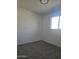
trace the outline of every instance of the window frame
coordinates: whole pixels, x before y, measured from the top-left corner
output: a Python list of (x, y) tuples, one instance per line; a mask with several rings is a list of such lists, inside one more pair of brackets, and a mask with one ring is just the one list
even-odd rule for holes
[[(58, 17), (58, 16), (52, 16), (50, 22), (50, 29), (54, 29), (52, 27), (52, 18), (54, 17)], [(60, 17), (61, 17), (60, 15), (58, 21), (58, 28), (56, 29), (61, 29), (60, 26)]]

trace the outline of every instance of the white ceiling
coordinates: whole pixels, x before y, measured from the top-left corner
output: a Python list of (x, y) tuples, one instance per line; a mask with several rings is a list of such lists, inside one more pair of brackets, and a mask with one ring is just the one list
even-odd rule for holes
[(48, 4), (43, 5), (43, 4), (40, 3), (40, 0), (17, 0), (17, 6), (23, 8), (27, 9), (27, 10), (40, 14), (44, 14), (49, 12), (53, 10), (54, 7), (60, 5), (61, 1), (59, 0), (49, 0)]

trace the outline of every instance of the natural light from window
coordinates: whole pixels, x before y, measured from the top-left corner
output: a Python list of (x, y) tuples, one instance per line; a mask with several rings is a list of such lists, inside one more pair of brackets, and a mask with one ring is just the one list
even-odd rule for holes
[(54, 16), (56, 17), (52, 17), (51, 25), (51, 29), (59, 29), (59, 16)]

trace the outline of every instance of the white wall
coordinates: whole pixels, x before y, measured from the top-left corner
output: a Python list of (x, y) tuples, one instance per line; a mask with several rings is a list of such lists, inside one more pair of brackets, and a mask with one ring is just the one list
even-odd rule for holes
[(17, 44), (22, 44), (30, 42), (36, 41), (41, 39), (41, 16), (35, 14), (31, 12), (26, 10), (26, 9), (21, 8), (17, 8)]
[(58, 46), (61, 46), (61, 31), (60, 30), (56, 30), (50, 29), (50, 24), (51, 14), (42, 16), (40, 16), (31, 12), (26, 10), (27, 9), (19, 8), (17, 10), (17, 42), (18, 44), (22, 44), (31, 42), (41, 40), (43, 40)]
[(42, 30), (43, 40), (44, 40), (52, 44), (56, 45), (60, 47), (61, 45), (61, 30), (54, 29), (50, 29), (50, 24), (51, 14), (47, 14), (49, 15), (45, 15), (43, 18), (43, 22), (42, 20), (43, 24)]

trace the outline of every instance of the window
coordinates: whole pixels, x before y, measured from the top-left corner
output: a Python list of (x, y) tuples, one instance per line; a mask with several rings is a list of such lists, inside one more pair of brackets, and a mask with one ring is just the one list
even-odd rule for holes
[(60, 16), (54, 16), (56, 17), (52, 17), (51, 24), (51, 29), (60, 29)]

